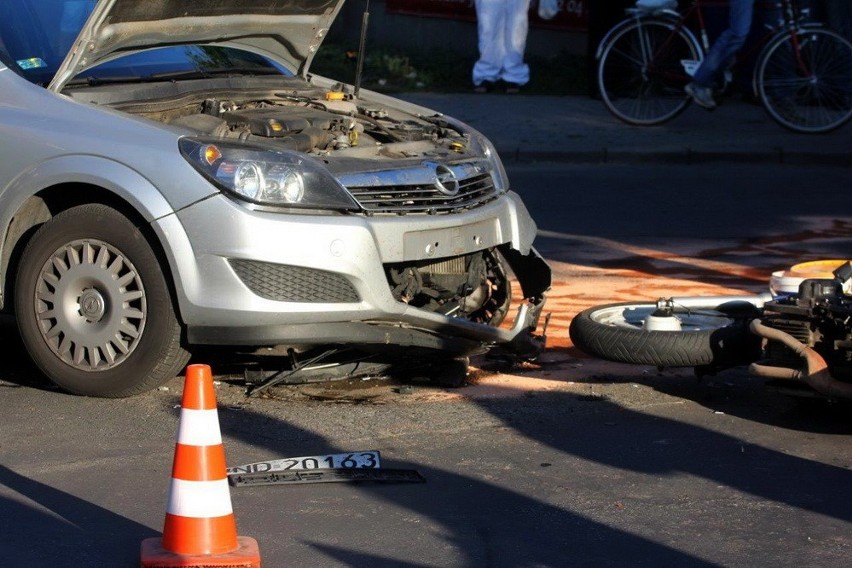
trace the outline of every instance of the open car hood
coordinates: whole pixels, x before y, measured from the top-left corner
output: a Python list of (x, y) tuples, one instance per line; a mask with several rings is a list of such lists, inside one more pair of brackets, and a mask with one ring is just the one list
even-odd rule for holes
[(188, 44), (219, 45), (247, 50), (280, 62), (297, 73), (304, 75), (344, 0), (192, 0), (100, 0), (94, 9), (48, 87), (57, 92), (73, 77), (87, 69), (120, 56), (152, 48)]

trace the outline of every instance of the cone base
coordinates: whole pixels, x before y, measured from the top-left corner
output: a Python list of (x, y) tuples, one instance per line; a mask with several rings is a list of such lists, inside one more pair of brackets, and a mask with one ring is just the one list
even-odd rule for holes
[(261, 568), (259, 549), (256, 540), (250, 537), (237, 536), (238, 548), (231, 552), (208, 555), (195, 555), (177, 554), (162, 547), (162, 537), (156, 537), (143, 540), (141, 546), (141, 568), (187, 568), (200, 567)]

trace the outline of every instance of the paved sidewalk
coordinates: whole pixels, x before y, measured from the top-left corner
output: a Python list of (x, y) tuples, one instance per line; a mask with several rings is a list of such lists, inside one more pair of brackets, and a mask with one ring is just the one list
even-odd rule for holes
[(448, 93), (404, 93), (398, 97), (463, 120), (490, 138), (504, 160), (539, 161), (547, 160), (583, 163), (655, 161), (673, 163), (694, 163), (712, 161), (733, 161), (852, 166), (852, 122), (828, 134), (809, 135), (790, 132), (773, 121), (761, 106), (730, 98), (724, 99), (716, 110), (710, 112), (692, 104), (684, 113), (663, 125), (651, 127), (636, 127), (624, 124), (608, 113), (601, 101), (581, 96), (541, 96), (498, 94)]

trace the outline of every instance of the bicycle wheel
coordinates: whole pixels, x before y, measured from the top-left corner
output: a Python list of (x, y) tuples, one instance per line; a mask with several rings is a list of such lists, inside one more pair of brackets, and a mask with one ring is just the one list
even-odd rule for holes
[(607, 109), (619, 119), (629, 124), (643, 126), (660, 124), (673, 118), (684, 110), (691, 101), (684, 92), (684, 87), (690, 80), (690, 76), (685, 70), (685, 66), (696, 63), (702, 59), (699, 44), (687, 30), (677, 27), (677, 22), (658, 18), (642, 18), (633, 21), (613, 33), (601, 50), (598, 62), (598, 85), (602, 100)]
[(768, 114), (782, 126), (796, 132), (805, 133), (822, 133), (837, 129), (852, 118), (852, 44), (836, 33), (826, 29), (805, 27), (792, 35), (786, 32), (781, 33), (768, 44), (760, 56), (755, 77), (756, 89)]
[(654, 365), (659, 367), (730, 366), (752, 361), (756, 358), (759, 339), (748, 331), (749, 318), (744, 314), (729, 314), (714, 309), (678, 310), (673, 314), (678, 320), (680, 329), (668, 331), (644, 329), (644, 322), (657, 311), (657, 303), (641, 302), (608, 304), (593, 307), (583, 311), (573, 318), (569, 327), (569, 335), (574, 345), (587, 354), (610, 361), (634, 364)]

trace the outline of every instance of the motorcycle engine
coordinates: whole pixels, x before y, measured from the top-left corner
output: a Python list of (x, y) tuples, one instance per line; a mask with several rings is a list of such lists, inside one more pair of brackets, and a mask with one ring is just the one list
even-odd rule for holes
[[(783, 331), (799, 340), (803, 344), (814, 349), (826, 362), (832, 376), (839, 380), (852, 381), (852, 296), (845, 293), (844, 288), (852, 276), (852, 267), (847, 263), (835, 272), (836, 279), (807, 279), (801, 283), (798, 294), (779, 298), (766, 304), (762, 318), (763, 325)], [(795, 367), (800, 360), (789, 347), (770, 339), (764, 346), (764, 357), (780, 366)]]

